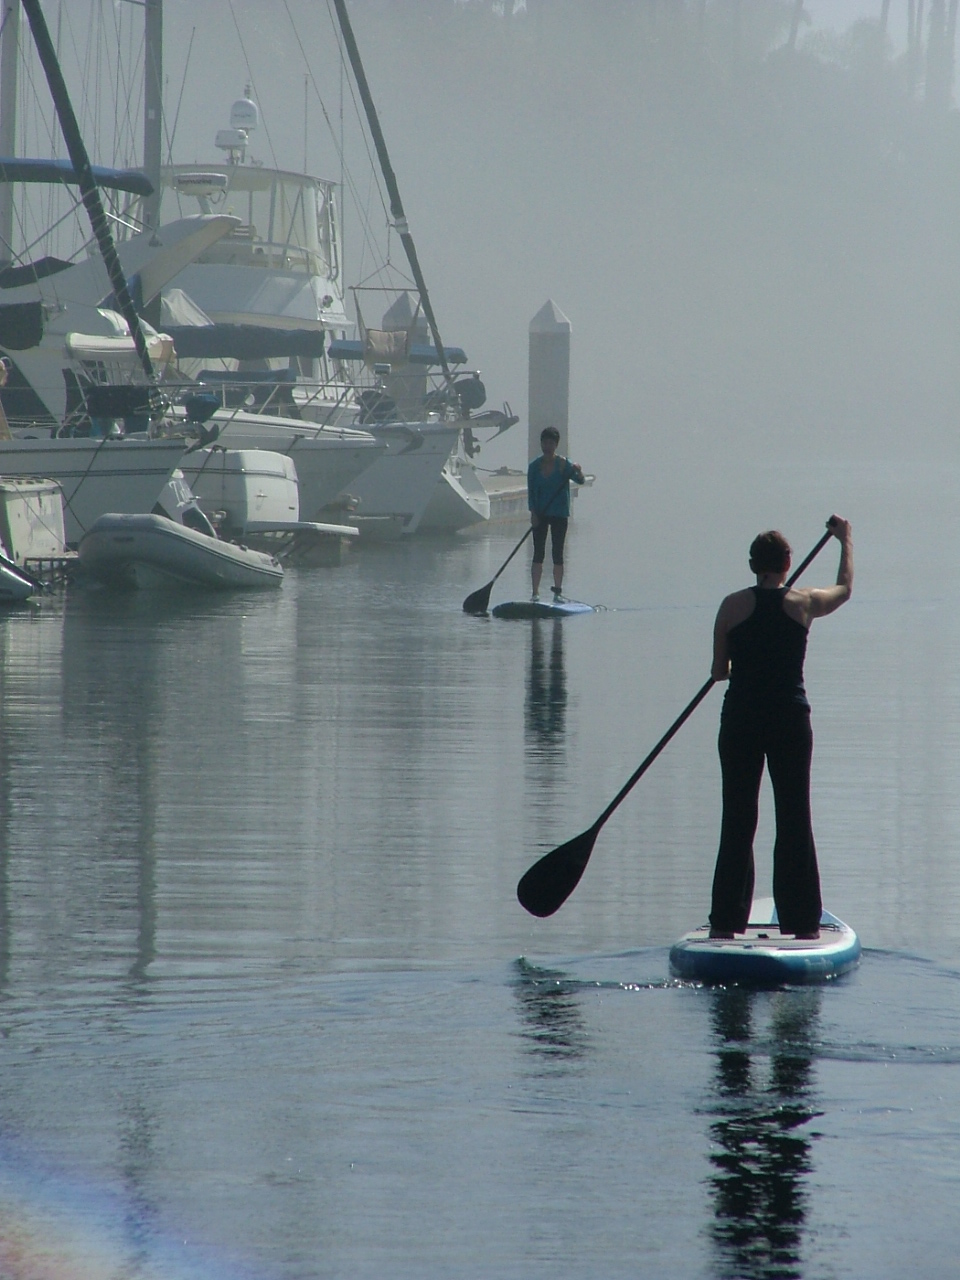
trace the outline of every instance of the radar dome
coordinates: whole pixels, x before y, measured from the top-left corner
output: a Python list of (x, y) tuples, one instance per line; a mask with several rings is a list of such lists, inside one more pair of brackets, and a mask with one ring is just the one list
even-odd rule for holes
[(234, 129), (241, 129), (248, 132), (257, 129), (259, 121), (259, 110), (257, 105), (250, 97), (244, 97), (234, 102), (230, 113), (230, 126)]

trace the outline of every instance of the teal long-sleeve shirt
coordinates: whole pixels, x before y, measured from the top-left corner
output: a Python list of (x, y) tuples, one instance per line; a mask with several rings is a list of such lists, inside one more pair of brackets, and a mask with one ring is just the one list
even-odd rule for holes
[(584, 484), (583, 474), (566, 458), (556, 458), (554, 467), (548, 477), (544, 475), (541, 468), (542, 457), (537, 457), (529, 464), (527, 473), (528, 509), (541, 516), (556, 517), (568, 517), (570, 513), (570, 499), (569, 480), (578, 484)]

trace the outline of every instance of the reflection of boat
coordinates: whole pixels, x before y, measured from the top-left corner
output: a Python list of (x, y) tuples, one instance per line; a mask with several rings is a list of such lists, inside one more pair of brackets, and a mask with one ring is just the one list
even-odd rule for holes
[(275, 587), (281, 585), (283, 568), (274, 557), (266, 553), (228, 542), (160, 515), (148, 514), (108, 514), (97, 520), (80, 542), (79, 557), (82, 568), (99, 579), (124, 586), (180, 585), (218, 589)]

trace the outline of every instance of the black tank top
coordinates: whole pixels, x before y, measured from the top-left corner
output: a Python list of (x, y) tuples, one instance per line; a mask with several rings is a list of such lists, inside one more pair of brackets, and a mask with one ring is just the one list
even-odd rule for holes
[(774, 704), (808, 705), (803, 682), (803, 668), (808, 636), (807, 628), (784, 612), (782, 603), (789, 588), (769, 589), (754, 587), (755, 607), (751, 615), (728, 632), (727, 641), (731, 665), (729, 681), (724, 706), (733, 709), (757, 709)]

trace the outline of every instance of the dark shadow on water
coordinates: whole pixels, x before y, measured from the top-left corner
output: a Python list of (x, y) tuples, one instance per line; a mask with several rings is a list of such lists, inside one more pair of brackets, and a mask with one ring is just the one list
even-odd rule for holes
[(559, 619), (547, 621), (535, 618), (531, 623), (531, 643), (525, 706), (525, 730), (528, 746), (544, 754), (552, 754), (562, 745), (566, 731), (567, 690), (563, 646), (563, 622)]
[(517, 962), (514, 989), (521, 1018), (521, 1033), (525, 1049), (537, 1060), (540, 1068), (553, 1074), (560, 1070), (568, 1070), (589, 1052), (589, 1039), (579, 1006), (582, 984), (575, 982), (562, 972), (540, 968), (522, 959)]
[[(812, 1169), (811, 1136), (805, 1127), (817, 1113), (812, 1069), (822, 993), (818, 988), (761, 993), (734, 987), (712, 991), (712, 1019), (717, 1059), (711, 1138), (716, 1147), (710, 1157), (714, 1170), (710, 1179), (714, 1216), (711, 1232), (717, 1255), (716, 1276), (726, 1280), (802, 1280), (802, 1257), (808, 1198), (805, 1181)], [(759, 1035), (755, 1023), (768, 1011), (769, 1023)]]

